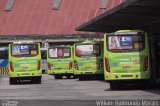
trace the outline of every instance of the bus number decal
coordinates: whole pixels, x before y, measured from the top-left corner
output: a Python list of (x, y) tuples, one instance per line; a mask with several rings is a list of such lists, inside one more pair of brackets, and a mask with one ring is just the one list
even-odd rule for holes
[(131, 57), (131, 60), (139, 60), (139, 57)]
[(118, 63), (113, 63), (112, 65), (113, 67), (117, 67), (118, 65)]

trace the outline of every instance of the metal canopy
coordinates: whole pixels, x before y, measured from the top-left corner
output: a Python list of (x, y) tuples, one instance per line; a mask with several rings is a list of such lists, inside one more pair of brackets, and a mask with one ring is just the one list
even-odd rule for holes
[(83, 24), (75, 29), (78, 31), (83, 31), (102, 32), (111, 32), (122, 29), (141, 29), (145, 30), (147, 27), (148, 29), (151, 24), (153, 29), (157, 34), (158, 32), (159, 34), (160, 30), (158, 30), (160, 26), (160, 0), (127, 0), (127, 1), (116, 7), (97, 17), (88, 22)]

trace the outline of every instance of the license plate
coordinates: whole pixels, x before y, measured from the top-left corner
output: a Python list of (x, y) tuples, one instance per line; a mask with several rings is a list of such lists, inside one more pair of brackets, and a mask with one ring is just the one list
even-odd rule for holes
[(123, 66), (123, 70), (126, 71), (127, 71), (132, 67), (130, 66)]
[(86, 70), (91, 70), (91, 67), (86, 67)]
[(23, 67), (22, 69), (26, 71), (26, 70), (30, 69), (27, 67)]
[(30, 73), (23, 73), (20, 75), (30, 75)]

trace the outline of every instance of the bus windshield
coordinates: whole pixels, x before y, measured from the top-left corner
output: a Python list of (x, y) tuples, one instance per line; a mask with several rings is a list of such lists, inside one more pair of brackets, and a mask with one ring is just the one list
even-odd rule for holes
[(30, 56), (34, 56), (38, 55), (38, 44), (14, 44), (11, 46), (11, 50), (12, 56), (19, 57), (24, 57), (27, 56), (25, 57)]
[(80, 57), (83, 56), (90, 56), (94, 57), (99, 56), (101, 51), (100, 44), (79, 44), (81, 45), (76, 45), (76, 56)]
[(118, 35), (108, 36), (108, 46), (107, 46), (109, 51), (116, 52), (127, 52), (140, 51), (144, 49), (145, 47), (145, 39), (144, 37), (146, 36), (142, 35), (132, 35), (125, 34), (121, 35)]
[(71, 56), (71, 49), (68, 47), (52, 47), (54, 48), (49, 48), (49, 54), (48, 52), (49, 58), (70, 58)]

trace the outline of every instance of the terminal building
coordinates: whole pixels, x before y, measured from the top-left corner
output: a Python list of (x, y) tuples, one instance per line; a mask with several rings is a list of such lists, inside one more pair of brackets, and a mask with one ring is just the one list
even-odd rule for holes
[(84, 23), (98, 16), (124, 2), (126, 0), (44, 0), (27, 0), (23, 1), (17, 0), (1, 0), (0, 3), (0, 40), (1, 44), (4, 43), (9, 43), (18, 40), (32, 40), (43, 43), (47, 41), (50, 42), (71, 42), (71, 41), (75, 42), (81, 40), (80, 38), (88, 38), (92, 39), (97, 38), (101, 38), (102, 33), (94, 32), (83, 32), (75, 31), (75, 28)]

